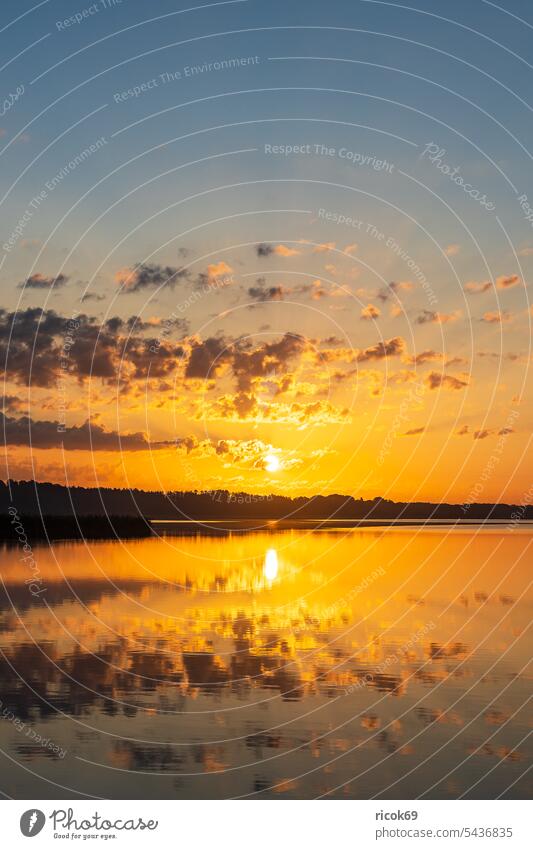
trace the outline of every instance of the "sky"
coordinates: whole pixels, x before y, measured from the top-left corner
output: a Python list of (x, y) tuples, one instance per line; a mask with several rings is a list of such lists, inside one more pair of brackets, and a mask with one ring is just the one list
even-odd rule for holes
[(3, 478), (151, 489), (210, 489), (298, 495), (339, 492), (361, 497), (460, 502), (523, 501), (531, 490), (530, 441), (532, 428), (530, 271), (533, 260), (532, 109), (532, 16), (529, 2), (430, 0), (413, 5), (373, 0), (292, 3), (245, 1), (210, 3), (126, 0), (3, 2), (1, 15), (0, 202), (2, 207), (0, 245), (4, 459)]

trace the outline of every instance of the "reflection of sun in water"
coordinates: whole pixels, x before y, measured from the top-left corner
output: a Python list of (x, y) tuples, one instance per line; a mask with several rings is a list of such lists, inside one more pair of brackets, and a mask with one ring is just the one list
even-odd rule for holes
[(269, 581), (272, 581), (276, 579), (278, 572), (278, 560), (277, 551), (274, 549), (268, 549), (265, 555), (263, 570), (265, 578)]
[(269, 472), (275, 472), (279, 470), (281, 466), (280, 460), (275, 454), (269, 454), (264, 458), (265, 470)]

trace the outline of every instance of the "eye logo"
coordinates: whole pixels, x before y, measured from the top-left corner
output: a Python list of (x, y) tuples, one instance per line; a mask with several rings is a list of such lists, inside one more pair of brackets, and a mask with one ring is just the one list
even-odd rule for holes
[(46, 821), (46, 818), (43, 812), (37, 809), (30, 809), (23, 813), (20, 819), (20, 829), (23, 835), (27, 837), (33, 837), (40, 833), (44, 826)]

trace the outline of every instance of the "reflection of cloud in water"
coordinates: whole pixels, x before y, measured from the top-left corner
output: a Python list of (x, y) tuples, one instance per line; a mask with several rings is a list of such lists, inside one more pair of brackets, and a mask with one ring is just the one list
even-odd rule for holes
[[(526, 711), (513, 715), (524, 696), (527, 680), (515, 674), (525, 665), (528, 606), (520, 597), (529, 579), (526, 539), (505, 538), (500, 556), (494, 557), (494, 537), (478, 535), (476, 557), (484, 561), (483, 585), (465, 588), (465, 575), (472, 572), (471, 559), (463, 550), (469, 535), (448, 535), (440, 548), (434, 544), (437, 531), (411, 539), (406, 531), (339, 535), (287, 533), (179, 540), (179, 553), (158, 540), (129, 543), (130, 555), (112, 543), (56, 548), (62, 573), (43, 548), (39, 558), (48, 590), (43, 601), (33, 599), (23, 581), (28, 577), (14, 551), (3, 565), (4, 589), (0, 596), (0, 708), (39, 725), (68, 751), (123, 770), (116, 785), (101, 786), (103, 771), (73, 773), (69, 757), (62, 762), (24, 747), (9, 723), (0, 721), (0, 745), (20, 761), (36, 760), (58, 779), (60, 769), (70, 770), (63, 783), (94, 794), (172, 798), (178, 795), (224, 797), (248, 792), (315, 797), (330, 783), (353, 777), (358, 762), (372, 765), (382, 753), (405, 755), (411, 766), (433, 754), (436, 734), (447, 745), (436, 762), (436, 778), (468, 752), (500, 759), (506, 785), (516, 778), (513, 794), (525, 796), (527, 787), (519, 777)], [(354, 784), (350, 794), (379, 793), (402, 769), (391, 759)], [(482, 775), (484, 757), (473, 757), (453, 793), (461, 792)], [(320, 758), (345, 753), (327, 775), (320, 767)], [(397, 792), (420, 793), (417, 771)], [(507, 562), (515, 563), (503, 596), (498, 585)], [(88, 724), (91, 736), (74, 724), (56, 716), (61, 711)], [(38, 798), (38, 783), (24, 785), (27, 796)], [(490, 796), (494, 788), (483, 778), (478, 791)], [(156, 790), (141, 773), (159, 774)], [(299, 773), (307, 775), (298, 789), (291, 783)], [(383, 564), (378, 580), (363, 584)], [(444, 797), (453, 791), (443, 784), (437, 791)], [(230, 778), (216, 773), (236, 767)], [(451, 736), (464, 726), (469, 736)], [(503, 786), (502, 772), (493, 778)], [(487, 739), (496, 729), (498, 740)]]

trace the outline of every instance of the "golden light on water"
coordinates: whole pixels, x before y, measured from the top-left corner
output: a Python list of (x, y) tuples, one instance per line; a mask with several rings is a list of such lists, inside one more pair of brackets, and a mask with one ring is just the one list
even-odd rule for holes
[(267, 580), (271, 582), (275, 580), (278, 574), (278, 567), (279, 569), (277, 551), (272, 548), (266, 551), (263, 569), (264, 575)]

